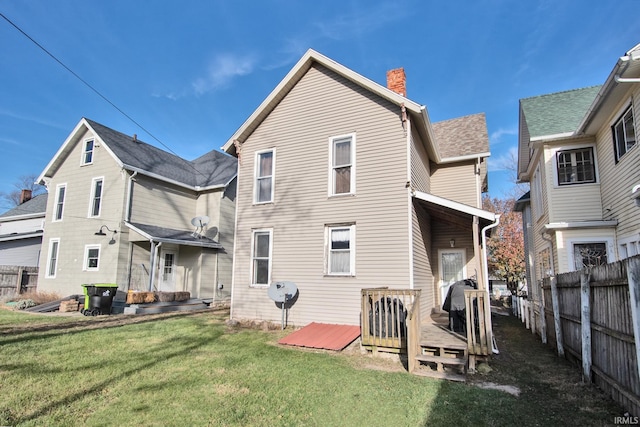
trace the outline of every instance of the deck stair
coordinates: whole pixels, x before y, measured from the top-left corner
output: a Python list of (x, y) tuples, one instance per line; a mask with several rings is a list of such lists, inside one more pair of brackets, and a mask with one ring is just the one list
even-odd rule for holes
[(417, 363), (417, 367), (413, 373), (417, 375), (451, 380), (456, 381), (465, 381), (465, 374), (468, 361), (467, 348), (466, 340), (460, 335), (447, 330), (446, 326), (435, 322), (421, 325), (421, 334), (418, 354), (412, 355)]

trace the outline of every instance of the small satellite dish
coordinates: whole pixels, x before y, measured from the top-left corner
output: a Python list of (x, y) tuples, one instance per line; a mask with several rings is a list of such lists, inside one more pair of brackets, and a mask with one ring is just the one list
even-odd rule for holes
[(268, 296), (273, 300), (280, 303), (284, 303), (290, 300), (294, 297), (297, 292), (297, 287), (294, 282), (286, 281), (281, 282), (276, 282), (272, 283), (267, 292)]
[(281, 282), (276, 282), (272, 283), (268, 289), (267, 293), (269, 297), (277, 303), (281, 303), (282, 317), (282, 329), (284, 330), (286, 324), (285, 317), (285, 311), (288, 311), (287, 302), (291, 301), (296, 295), (298, 291), (297, 287), (294, 282), (286, 281)]
[(210, 219), (209, 217), (205, 215), (206, 216), (198, 216), (194, 217), (191, 221), (191, 223), (196, 229), (192, 234), (193, 237), (201, 237), (201, 231), (202, 233), (204, 227), (209, 223)]

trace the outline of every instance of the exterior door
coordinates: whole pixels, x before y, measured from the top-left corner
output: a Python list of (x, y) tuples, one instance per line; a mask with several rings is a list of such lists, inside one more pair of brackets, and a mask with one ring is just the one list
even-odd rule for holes
[(159, 284), (159, 290), (162, 291), (171, 292), (175, 291), (176, 261), (176, 251), (162, 251), (162, 257), (161, 262), (159, 266), (160, 271)]
[(464, 249), (449, 249), (447, 250), (439, 250), (440, 294), (440, 308), (443, 304), (449, 289), (450, 285), (465, 278), (466, 274), (466, 258)]

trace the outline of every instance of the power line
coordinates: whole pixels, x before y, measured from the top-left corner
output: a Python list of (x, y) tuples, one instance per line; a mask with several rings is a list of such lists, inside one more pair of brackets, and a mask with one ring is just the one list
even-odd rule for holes
[[(159, 143), (171, 153), (180, 158), (182, 158), (153, 134), (138, 122), (112, 102), (104, 95), (66, 65), (43, 46), (24, 31), (2, 13), (0, 11), (0, 16), (23, 35), (70, 73), (115, 109)], [(188, 160), (187, 164), (196, 172), (205, 177), (206, 175), (193, 166)]]

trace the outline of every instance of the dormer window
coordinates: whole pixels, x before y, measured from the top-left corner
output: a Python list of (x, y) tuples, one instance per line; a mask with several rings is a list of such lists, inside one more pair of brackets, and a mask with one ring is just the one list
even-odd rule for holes
[(83, 165), (90, 164), (94, 163), (93, 162), (94, 141), (93, 139), (89, 139), (84, 141), (83, 149), (82, 162)]

